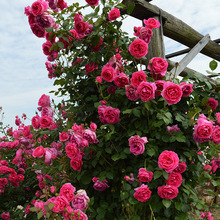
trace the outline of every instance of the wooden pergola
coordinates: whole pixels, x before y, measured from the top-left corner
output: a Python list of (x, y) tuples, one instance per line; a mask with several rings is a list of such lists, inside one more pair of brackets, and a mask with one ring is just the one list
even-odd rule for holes
[[(177, 71), (177, 75), (185, 76), (189, 73), (195, 73), (200, 74), (210, 82), (215, 85), (219, 83), (218, 82), (194, 70), (190, 69), (186, 67), (193, 58), (199, 53), (201, 53), (207, 56), (212, 58), (217, 61), (220, 61), (220, 44), (219, 46), (220, 39), (214, 40), (216, 41), (211, 40), (209, 35), (204, 36), (188, 25), (179, 19), (156, 6), (150, 3), (153, 0), (124, 0), (122, 3), (127, 7), (121, 12), (126, 14), (129, 7), (134, 6), (134, 8), (130, 16), (134, 17), (141, 20), (146, 19), (153, 17), (161, 22), (161, 27), (153, 30), (154, 37), (152, 39), (149, 45), (149, 51), (147, 57), (147, 63), (151, 57), (159, 57), (166, 58), (169, 64), (168, 72), (169, 71), (173, 72), (174, 68), (176, 73)], [(163, 36), (165, 36), (178, 42), (188, 47), (189, 49), (170, 54), (166, 56), (165, 51)], [(188, 53), (178, 64), (168, 59), (170, 58), (184, 53)]]

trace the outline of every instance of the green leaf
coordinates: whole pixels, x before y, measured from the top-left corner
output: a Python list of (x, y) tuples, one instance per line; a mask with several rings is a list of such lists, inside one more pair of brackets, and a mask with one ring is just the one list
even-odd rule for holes
[(40, 211), (37, 215), (38, 220), (39, 219), (43, 217), (43, 211)]
[(120, 155), (118, 154), (113, 155), (111, 158), (113, 161), (116, 161), (120, 159)]
[(133, 220), (141, 220), (140, 216), (136, 216), (138, 215), (134, 216), (130, 219)]
[(162, 172), (160, 171), (155, 171), (154, 174), (154, 180), (159, 178), (162, 174)]
[(130, 114), (132, 111), (132, 109), (128, 109), (122, 112), (124, 114)]
[(64, 48), (64, 43), (62, 42), (58, 42), (58, 46), (61, 48)]
[(171, 200), (169, 200), (163, 199), (162, 201), (163, 205), (167, 208), (169, 208), (171, 204)]
[(217, 68), (218, 64), (215, 60), (212, 60), (209, 64), (210, 69), (213, 71)]
[(147, 148), (147, 154), (152, 157), (155, 153), (155, 150), (152, 148)]
[(133, 197), (130, 197), (129, 199), (129, 203), (133, 205), (137, 204), (138, 203), (140, 202)]
[(135, 3), (134, 2), (130, 5), (129, 6), (127, 10), (127, 14), (130, 15), (133, 11), (135, 7)]
[(175, 202), (175, 208), (179, 211), (183, 210), (182, 209), (182, 203), (180, 202)]
[(165, 171), (162, 172), (164, 178), (167, 180), (168, 180), (169, 176), (169, 174)]
[(37, 207), (32, 207), (29, 209), (31, 212), (35, 212), (39, 210)]
[(137, 109), (133, 109), (132, 112), (136, 117), (140, 118), (141, 112), (141, 111)]

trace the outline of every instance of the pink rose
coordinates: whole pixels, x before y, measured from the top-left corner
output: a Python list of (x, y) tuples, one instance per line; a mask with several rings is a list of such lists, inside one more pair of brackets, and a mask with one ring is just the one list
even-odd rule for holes
[(217, 121), (220, 125), (220, 113), (216, 113)]
[(86, 36), (86, 32), (88, 28), (88, 23), (86, 22), (81, 21), (76, 23), (75, 24), (75, 29), (79, 36), (81, 38), (85, 36)]
[(168, 185), (177, 187), (177, 188), (181, 186), (182, 182), (182, 175), (179, 173), (178, 173), (173, 172), (169, 174), (169, 177), (167, 181), (166, 179), (166, 184)]
[(147, 143), (148, 143), (148, 141), (146, 137), (141, 137), (138, 135), (134, 136), (132, 136), (128, 139), (130, 148), (130, 152), (134, 154), (135, 155), (139, 155), (144, 153), (145, 149), (145, 148), (144, 144)]
[(90, 144), (94, 143), (98, 143), (98, 139), (96, 137), (96, 133), (90, 129), (85, 129), (84, 131), (83, 129), (82, 136), (82, 137), (86, 139)]
[(179, 102), (181, 100), (182, 94), (182, 90), (180, 86), (171, 82), (166, 82), (165, 84), (164, 82), (164, 87), (162, 92), (161, 94), (164, 99), (165, 99), (169, 106), (170, 105), (175, 104)]
[(79, 149), (75, 143), (71, 143), (67, 145), (66, 146), (65, 148), (67, 156), (71, 159), (75, 158), (80, 154), (80, 150)]
[(212, 134), (212, 139), (213, 141), (216, 145), (220, 144), (220, 126), (214, 126), (214, 128)]
[(91, 123), (90, 126), (90, 128), (93, 130), (91, 131), (95, 131), (97, 129), (97, 125), (95, 123)]
[(0, 188), (6, 186), (8, 182), (8, 179), (6, 178), (0, 178)]
[(77, 209), (78, 210), (74, 210), (73, 215), (73, 219), (80, 220), (88, 220), (88, 219), (87, 215), (83, 212), (81, 210)]
[(116, 20), (115, 19), (120, 17), (120, 10), (118, 8), (114, 8), (109, 12), (108, 17), (110, 21)]
[(152, 58), (149, 62), (149, 64), (147, 68), (151, 71), (151, 73), (157, 74), (161, 74), (161, 75), (165, 76), (167, 70), (168, 64), (166, 60), (162, 58), (158, 57), (156, 57)]
[(126, 94), (127, 98), (132, 101), (135, 101), (139, 99), (140, 97), (136, 92), (137, 89), (132, 85), (127, 85), (125, 86)]
[(69, 135), (65, 132), (62, 132), (59, 136), (59, 140), (62, 141), (67, 141), (69, 139)]
[(218, 105), (218, 101), (212, 98), (209, 98), (209, 101), (205, 104), (208, 105), (211, 107), (212, 111), (214, 111)]
[(35, 1), (31, 6), (31, 10), (33, 15), (36, 16), (43, 14), (44, 11), (48, 9), (48, 2), (39, 0)]
[(120, 88), (124, 88), (126, 86), (124, 85), (129, 85), (129, 76), (125, 75), (127, 74), (121, 73), (115, 77), (114, 80), (114, 84)]
[(10, 220), (10, 216), (9, 212), (5, 213), (4, 211), (1, 215), (2, 219), (5, 220)]
[(33, 117), (31, 121), (32, 123), (33, 128), (38, 129), (39, 129), (40, 125), (40, 117), (41, 116), (37, 115)]
[(69, 207), (69, 203), (65, 196), (58, 196), (56, 197), (55, 197), (54, 201), (53, 199), (54, 206), (52, 210), (54, 211), (52, 212), (60, 213), (58, 212), (63, 212), (68, 205)]
[(41, 111), (41, 116), (48, 116), (52, 118), (54, 114), (54, 112), (52, 108), (48, 106), (47, 107), (43, 107)]
[(159, 168), (163, 169), (167, 172), (170, 173), (178, 166), (179, 162), (179, 158), (177, 154), (175, 152), (166, 150), (164, 151), (160, 154), (160, 155), (158, 159), (158, 164)]
[(147, 44), (150, 43), (151, 39), (152, 34), (153, 36), (153, 31), (152, 30), (148, 28), (142, 27), (139, 31), (139, 36), (138, 37), (146, 42)]
[(208, 172), (212, 171), (212, 166), (210, 165), (206, 165), (202, 168), (206, 171), (210, 171)]
[(99, 0), (86, 0), (87, 3), (91, 6), (98, 6), (99, 2)]
[(177, 167), (172, 171), (174, 172), (181, 173), (185, 172), (187, 166), (185, 162), (180, 162)]
[(49, 28), (53, 26), (54, 21), (53, 17), (49, 15), (43, 14), (44, 15), (36, 16), (35, 20), (36, 18), (36, 22), (40, 27), (45, 28)]
[(62, 10), (65, 8), (67, 8), (67, 3), (63, 0), (57, 0), (57, 7), (61, 9)]
[(39, 24), (34, 23), (30, 25), (30, 27), (34, 35), (35, 35), (39, 38), (44, 38), (46, 33), (46, 30), (38, 25)]
[(115, 69), (107, 64), (108, 65), (106, 65), (102, 68), (101, 75), (103, 79), (104, 80), (108, 82), (112, 82), (114, 79), (116, 75)]
[(52, 125), (53, 121), (53, 119), (52, 118), (47, 116), (44, 116), (40, 118), (41, 129), (42, 128), (48, 128)]
[(103, 191), (107, 188), (109, 188), (108, 183), (107, 185), (108, 181), (107, 180), (103, 180), (101, 183), (99, 180), (96, 180), (93, 186), (94, 189), (98, 191)]
[(192, 86), (193, 88), (193, 84), (185, 83), (187, 82), (183, 82), (179, 84), (181, 85), (180, 86), (182, 89), (182, 93), (183, 91), (182, 97), (187, 97), (188, 96), (192, 93), (193, 89)]
[(85, 72), (86, 74), (95, 70), (96, 69), (98, 69), (98, 65), (97, 65), (93, 62), (91, 63), (87, 63), (85, 66), (86, 71)]
[(170, 134), (174, 133), (172, 132), (177, 132), (181, 131), (179, 127), (177, 126), (179, 125), (174, 125), (172, 126), (167, 126), (167, 132)]
[(144, 168), (140, 168), (139, 171), (138, 175), (138, 179), (142, 182), (148, 182), (152, 180), (153, 176), (153, 172), (149, 171), (148, 171)]
[[(47, 55), (51, 55), (52, 54), (52, 50), (49, 49), (52, 47), (52, 44), (49, 40), (47, 41), (46, 42), (42, 44), (43, 53), (47, 56)], [(42, 97), (42, 102), (43, 102), (45, 98), (46, 100), (46, 97)]]
[(131, 54), (133, 56), (137, 58), (141, 58), (147, 55), (148, 51), (148, 44), (144, 41), (140, 39), (135, 39), (129, 46), (129, 51)]
[(98, 83), (102, 83), (102, 77), (100, 76), (98, 76), (97, 75), (96, 80)]
[(167, 82), (162, 80), (158, 80), (154, 82), (156, 86), (155, 96), (160, 96), (163, 89), (164, 83)]
[(50, 106), (50, 96), (48, 96), (44, 94), (43, 94), (40, 98), (38, 102), (38, 105), (42, 107), (45, 107)]
[(36, 158), (37, 157), (41, 158), (42, 157), (43, 157), (45, 153), (45, 149), (41, 146), (40, 146), (36, 148), (35, 148), (33, 152), (32, 151), (32, 156)]
[(145, 202), (149, 200), (151, 196), (151, 192), (152, 193), (149, 189), (147, 185), (143, 184), (139, 187), (134, 189), (135, 191), (134, 196), (137, 200), (141, 202)]
[(74, 186), (73, 187), (71, 183), (66, 183), (61, 187), (60, 192), (60, 196), (64, 196), (68, 201), (69, 202), (70, 202), (74, 199), (75, 195), (74, 193), (76, 190)]
[(153, 29), (154, 28), (159, 28), (160, 26), (160, 22), (157, 20), (153, 18), (149, 18), (148, 20), (144, 19), (144, 24), (146, 25), (145, 28)]
[(9, 172), (9, 168), (8, 167), (3, 165), (4, 166), (0, 166), (0, 174), (7, 174)]
[(136, 71), (138, 72), (134, 72), (132, 75), (131, 79), (131, 83), (136, 89), (140, 84), (141, 82), (145, 82), (147, 81), (146, 79), (146, 75), (144, 71)]
[(74, 209), (80, 209), (82, 211), (86, 210), (88, 208), (88, 204), (89, 198), (87, 195), (85, 190), (78, 190), (77, 193), (72, 202), (72, 205)]
[(139, 86), (137, 88), (137, 93), (138, 93), (140, 97), (143, 102), (146, 102), (150, 100), (155, 98), (155, 93), (156, 87), (155, 83), (143, 82), (141, 82)]
[(28, 137), (31, 133), (30, 129), (30, 125), (26, 126), (24, 126), (22, 132), (24, 137)]
[(108, 93), (111, 94), (115, 94), (115, 92), (117, 89), (117, 87), (112, 85), (110, 85), (110, 86), (107, 90)]
[(70, 164), (73, 169), (77, 171), (81, 171), (81, 168), (83, 164), (82, 160), (82, 156), (80, 155), (78, 155), (78, 156), (71, 159)]
[(173, 199), (177, 196), (179, 192), (177, 187), (168, 185), (164, 186), (158, 187), (158, 194), (161, 198), (166, 199)]
[(120, 121), (119, 114), (120, 114), (120, 110), (118, 109), (113, 108), (110, 106), (106, 107), (108, 106), (99, 106), (98, 109), (99, 117), (100, 121), (104, 124), (106, 124), (111, 123), (109, 124), (114, 124)]

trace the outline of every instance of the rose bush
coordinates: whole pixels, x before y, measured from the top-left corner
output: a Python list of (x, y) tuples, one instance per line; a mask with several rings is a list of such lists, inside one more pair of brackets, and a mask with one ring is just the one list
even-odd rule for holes
[[(144, 57), (148, 52), (148, 44), (153, 36), (152, 29), (160, 27), (160, 23), (153, 18), (145, 19), (143, 27), (134, 27), (135, 37), (130, 38), (121, 28), (125, 15), (118, 10), (125, 11), (123, 3), (110, 1), (85, 1), (83, 7), (76, 2), (69, 6), (62, 0), (39, 0), (31, 6), (25, 8), (31, 30), (38, 37), (45, 37), (45, 42), (42, 48), (47, 60), (45, 64), (48, 71), (48, 77), (53, 79), (57, 89), (54, 94), (63, 97), (63, 101), (56, 106), (45, 93), (40, 98), (38, 104), (38, 113), (28, 123), (26, 116), (16, 117), (16, 128), (5, 127), (0, 123), (3, 136), (0, 141), (0, 197), (2, 218), (31, 219), (47, 218), (52, 219), (116, 219), (190, 219), (189, 210), (199, 214), (210, 209), (197, 196), (196, 185), (207, 183), (219, 186), (218, 178), (220, 165), (219, 152), (219, 118), (220, 111), (217, 101), (219, 97), (219, 87), (194, 74), (181, 79), (172, 77), (168, 81), (165, 78), (167, 63), (164, 59), (154, 58), (143, 68), (145, 61)], [(91, 8), (91, 13), (84, 15), (83, 8)], [(202, 169), (207, 164), (213, 169)]]

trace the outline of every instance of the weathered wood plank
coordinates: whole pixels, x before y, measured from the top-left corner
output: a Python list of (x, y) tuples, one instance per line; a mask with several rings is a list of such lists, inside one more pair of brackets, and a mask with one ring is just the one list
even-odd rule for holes
[[(210, 36), (208, 34), (200, 40), (190, 51), (179, 63), (179, 65), (175, 67), (171, 70), (172, 75), (173, 74), (175, 73), (176, 78), (185, 68), (194, 58), (205, 46), (209, 41), (210, 40)], [(169, 76), (167, 73), (167, 78), (168, 80)]]
[[(135, 4), (135, 8), (132, 13), (131, 16), (143, 20), (143, 19), (147, 19), (150, 17), (158, 16), (161, 14), (163, 21), (163, 31), (164, 35), (185, 45), (191, 48), (193, 48), (204, 36), (179, 19), (172, 15), (164, 11), (158, 7), (144, 0), (124, 0), (123, 3), (124, 4), (128, 7), (130, 5), (134, 2)], [(218, 61), (220, 61), (220, 45), (210, 40), (209, 42), (204, 48), (201, 52), (202, 53)], [(122, 11), (122, 13), (126, 13), (126, 9)]]

